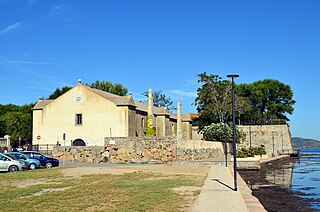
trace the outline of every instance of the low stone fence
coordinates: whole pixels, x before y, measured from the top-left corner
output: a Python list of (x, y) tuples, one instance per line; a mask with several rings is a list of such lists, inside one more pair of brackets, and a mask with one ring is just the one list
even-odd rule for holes
[[(219, 157), (224, 155), (224, 151), (223, 144), (219, 142), (214, 142), (198, 140), (177, 141), (176, 137), (170, 137), (133, 137), (113, 138), (106, 141), (105, 146), (81, 146), (67, 147), (59, 146), (53, 147), (52, 153), (53, 157), (62, 160), (70, 160), (95, 163), (106, 162), (106, 157), (108, 162), (115, 163), (165, 163), (171, 161), (201, 160), (204, 159)], [(229, 145), (227, 149), (230, 149)]]
[[(194, 160), (199, 160), (211, 158), (219, 157), (224, 155), (224, 150), (223, 143), (219, 142), (215, 142), (199, 140), (189, 140), (187, 141), (179, 141), (178, 144), (177, 148), (178, 150), (177, 157), (179, 161)], [(228, 145), (228, 151), (230, 148), (228, 143)]]
[(167, 136), (169, 137), (140, 137), (118, 138), (114, 138), (106, 143), (110, 152), (110, 162), (117, 163), (125, 163), (129, 162), (138, 163), (164, 163), (173, 160), (173, 155), (176, 150), (177, 142), (175, 137)]
[(98, 163), (103, 162), (104, 158), (102, 155), (105, 151), (105, 148), (100, 146), (72, 146), (74, 147), (69, 146), (63, 147), (65, 146), (54, 146), (52, 152), (52, 156), (60, 160), (64, 160), (63, 159), (71, 161), (72, 160), (76, 161), (94, 163)]

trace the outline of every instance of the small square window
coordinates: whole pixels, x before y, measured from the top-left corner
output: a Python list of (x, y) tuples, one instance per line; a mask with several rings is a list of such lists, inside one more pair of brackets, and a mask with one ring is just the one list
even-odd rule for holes
[(78, 125), (82, 125), (82, 114), (76, 114), (75, 120), (75, 124)]

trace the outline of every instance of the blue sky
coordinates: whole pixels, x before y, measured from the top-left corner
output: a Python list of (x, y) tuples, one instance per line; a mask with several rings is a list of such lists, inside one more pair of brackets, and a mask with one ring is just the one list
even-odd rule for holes
[(320, 139), (319, 126), (320, 115), (319, 109), (320, 41), (320, 1), (314, 0), (250, 0), (218, 0), (188, 0), (102, 0), (98, 1), (0, 0), (0, 104), (14, 103), (20, 105), (36, 101), (39, 96), (47, 97), (56, 89), (66, 85), (75, 86), (79, 77), (84, 82), (90, 83), (98, 79), (121, 83), (131, 91), (135, 99), (143, 100), (141, 93), (149, 88), (156, 90), (162, 90), (175, 101), (181, 100), (184, 113), (197, 112), (192, 104), (196, 96), (197, 82), (197, 74), (204, 72), (217, 74), (223, 77), (231, 73), (239, 73), (238, 83), (248, 83), (267, 78), (277, 79), (291, 86), (296, 102), (294, 114), (290, 116), (292, 136)]

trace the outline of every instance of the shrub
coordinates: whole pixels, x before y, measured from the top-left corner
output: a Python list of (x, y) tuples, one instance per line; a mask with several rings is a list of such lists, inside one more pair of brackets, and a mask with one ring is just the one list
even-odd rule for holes
[[(210, 125), (205, 127), (203, 131), (203, 139), (209, 141), (221, 141), (219, 142), (225, 141), (225, 135), (226, 137), (227, 142), (232, 142), (233, 140), (233, 129), (231, 124), (231, 126), (227, 124), (226, 127), (226, 135), (225, 132), (225, 127), (224, 123), (214, 123)], [(236, 127), (236, 133), (237, 143), (241, 143), (239, 142), (244, 138), (245, 134), (240, 130)]]
[(261, 155), (266, 154), (266, 153), (264, 145), (260, 145), (259, 147), (251, 147), (247, 149), (242, 147), (243, 148), (238, 149), (236, 153), (236, 157), (240, 158), (253, 157), (256, 155)]

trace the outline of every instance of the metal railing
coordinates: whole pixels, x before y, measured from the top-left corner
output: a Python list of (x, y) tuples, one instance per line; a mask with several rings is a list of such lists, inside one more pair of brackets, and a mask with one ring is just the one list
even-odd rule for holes
[(38, 145), (38, 144), (36, 145), (31, 145), (27, 146), (27, 151), (37, 151), (46, 155), (52, 155), (52, 150), (55, 145), (56, 147), (56, 144), (44, 144)]

